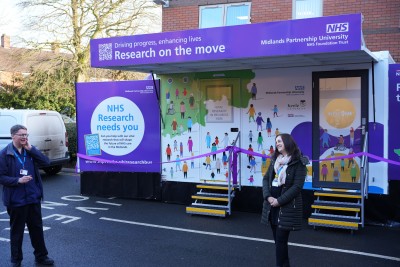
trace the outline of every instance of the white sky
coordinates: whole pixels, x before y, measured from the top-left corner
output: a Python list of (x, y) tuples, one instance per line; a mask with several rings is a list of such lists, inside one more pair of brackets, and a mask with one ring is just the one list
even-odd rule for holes
[(12, 36), (16, 36), (21, 31), (22, 27), (21, 23), (19, 19), (19, 15), (18, 9), (15, 4), (18, 1), (12, 0), (0, 0), (0, 35), (5, 34)]

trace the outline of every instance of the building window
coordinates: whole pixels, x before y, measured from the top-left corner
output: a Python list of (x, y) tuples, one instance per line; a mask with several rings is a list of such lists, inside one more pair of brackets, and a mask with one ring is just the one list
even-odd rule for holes
[(250, 16), (251, 4), (248, 2), (241, 2), (241, 3), (201, 6), (199, 10), (199, 28), (210, 28), (215, 27), (235, 25), (248, 24), (250, 23)]
[(323, 4), (323, 0), (293, 0), (293, 19), (313, 18), (314, 17), (322, 17)]

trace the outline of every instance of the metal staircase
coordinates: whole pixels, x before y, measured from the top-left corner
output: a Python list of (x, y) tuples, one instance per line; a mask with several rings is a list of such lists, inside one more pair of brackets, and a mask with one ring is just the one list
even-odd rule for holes
[[(326, 188), (313, 192), (316, 199), (311, 207), (315, 210), (313, 212), (308, 220), (308, 224), (313, 226), (315, 228), (318, 226), (336, 228), (350, 229), (353, 234), (353, 230), (358, 230), (360, 225), (364, 227), (365, 218), (364, 217), (364, 207), (365, 203), (364, 201), (368, 196), (368, 164), (367, 157), (363, 154), (360, 167), (360, 190), (353, 192), (331, 188)], [(368, 151), (368, 133), (365, 134), (363, 152)]]

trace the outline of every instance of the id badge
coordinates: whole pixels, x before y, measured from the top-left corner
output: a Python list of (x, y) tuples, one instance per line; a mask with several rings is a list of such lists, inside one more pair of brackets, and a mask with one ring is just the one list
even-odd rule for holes
[(24, 169), (20, 169), (20, 175), (26, 176), (27, 174), (28, 176), (28, 171)]
[(276, 177), (272, 182), (272, 186), (274, 187), (278, 187), (278, 180)]

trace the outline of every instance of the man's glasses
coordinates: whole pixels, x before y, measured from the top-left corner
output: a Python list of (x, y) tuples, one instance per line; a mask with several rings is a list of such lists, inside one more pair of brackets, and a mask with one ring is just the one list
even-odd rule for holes
[(16, 136), (23, 137), (29, 137), (29, 134), (15, 134)]

